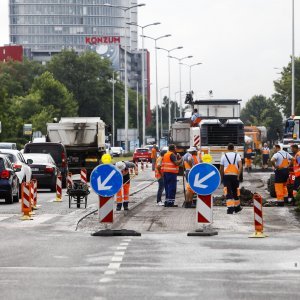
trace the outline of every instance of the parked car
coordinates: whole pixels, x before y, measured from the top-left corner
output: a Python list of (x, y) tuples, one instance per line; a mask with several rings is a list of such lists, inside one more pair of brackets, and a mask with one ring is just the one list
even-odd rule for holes
[(28, 182), (31, 180), (32, 174), (31, 168), (28, 166), (27, 162), (20, 151), (16, 150), (8, 149), (0, 149), (0, 153), (6, 155), (12, 164), (15, 169), (19, 169), (16, 172), (17, 177), (18, 176), (20, 188), (23, 182)]
[(113, 156), (122, 156), (124, 153), (124, 151), (122, 147), (111, 147), (111, 151)]
[(27, 143), (24, 147), (24, 154), (27, 153), (39, 153), (50, 154), (54, 160), (62, 176), (62, 187), (65, 188), (66, 186), (66, 180), (68, 172), (68, 166), (67, 155), (66, 150), (64, 145), (60, 143), (44, 142), (42, 143)]
[(142, 161), (147, 161), (151, 162), (151, 153), (148, 148), (136, 148), (133, 154), (133, 161), (135, 162)]
[(0, 144), (0, 149), (14, 149), (16, 150), (17, 148), (16, 143), (2, 142)]
[(4, 198), (6, 203), (9, 204), (20, 201), (19, 200), (19, 182), (18, 178), (16, 174), (16, 171), (18, 171), (18, 168), (14, 168), (7, 156), (3, 154), (0, 154), (0, 198)]
[(24, 154), (24, 158), (28, 161), (30, 160), (32, 161), (29, 165), (32, 171), (32, 178), (37, 180), (38, 186), (38, 188), (49, 188), (52, 192), (56, 191), (56, 181), (59, 170), (56, 165), (55, 162), (50, 154), (32, 153), (28, 153), (30, 154)]

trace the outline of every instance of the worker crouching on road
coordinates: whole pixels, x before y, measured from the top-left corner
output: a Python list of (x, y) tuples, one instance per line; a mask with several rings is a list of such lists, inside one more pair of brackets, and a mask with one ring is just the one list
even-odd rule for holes
[(227, 214), (231, 214), (241, 212), (242, 208), (240, 204), (239, 193), (239, 178), (241, 174), (242, 170), (242, 161), (240, 155), (234, 151), (234, 146), (231, 142), (228, 146), (228, 152), (222, 155), (220, 163), (220, 172), (224, 187), (225, 191), (227, 208)]
[(186, 154), (183, 157), (184, 167), (185, 171), (186, 185), (186, 196), (184, 206), (186, 208), (194, 208), (192, 207), (193, 201), (193, 197), (194, 193), (190, 186), (189, 182), (188, 181), (188, 177), (189, 173), (193, 166), (198, 164), (200, 162), (199, 158), (197, 154), (197, 149), (196, 147), (192, 147), (188, 149)]
[(289, 177), (289, 168), (292, 164), (293, 163), (293, 159), (291, 155), (287, 152), (281, 149), (280, 145), (275, 145), (274, 149), (275, 153), (271, 159), (272, 165), (275, 171), (275, 189), (277, 200), (277, 205), (280, 206), (284, 206), (284, 201), (288, 202), (288, 198), (287, 181)]
[(263, 170), (267, 170), (268, 168), (268, 163), (270, 154), (270, 150), (267, 144), (268, 143), (264, 143), (264, 147), (262, 149), (262, 168)]
[(293, 202), (295, 205), (295, 198), (299, 189), (300, 185), (300, 152), (298, 147), (299, 146), (295, 144), (291, 146), (291, 149), (294, 155), (293, 162), (293, 168), (295, 177), (293, 189)]
[(157, 205), (162, 206), (164, 206), (164, 202), (161, 200), (163, 191), (165, 187), (164, 184), (164, 179), (162, 169), (162, 161), (164, 154), (168, 151), (162, 150), (160, 152), (160, 156), (157, 158), (155, 168), (155, 176), (158, 182), (157, 201)]
[(131, 168), (135, 168), (135, 164), (130, 162), (125, 162), (121, 161), (116, 163), (116, 167), (121, 171), (123, 178), (123, 184), (121, 188), (116, 195), (117, 208), (115, 210), (120, 211), (123, 205), (124, 210), (128, 210), (129, 195), (130, 187), (130, 176), (129, 169)]
[(174, 144), (170, 144), (169, 147), (169, 151), (163, 156), (162, 163), (162, 171), (164, 174), (165, 193), (166, 193), (165, 207), (173, 207), (175, 202), (175, 198), (177, 185), (177, 175), (179, 171), (179, 166), (182, 162), (182, 158), (180, 158), (179, 154), (176, 154), (176, 148)]

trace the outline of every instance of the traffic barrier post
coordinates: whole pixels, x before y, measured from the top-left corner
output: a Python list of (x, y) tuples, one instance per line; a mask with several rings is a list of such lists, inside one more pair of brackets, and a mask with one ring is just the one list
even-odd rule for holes
[(143, 172), (144, 168), (144, 162), (145, 161), (141, 160), (141, 169)]
[(33, 181), (31, 181), (29, 182), (30, 190), (30, 196), (31, 210), (30, 214), (33, 215), (35, 215), (34, 208), (34, 185)]
[(86, 185), (87, 183), (87, 170), (84, 168), (82, 168), (80, 174), (81, 182), (85, 183)]
[(263, 223), (263, 208), (262, 203), (263, 205), (263, 200), (261, 195), (257, 193), (254, 193), (253, 198), (254, 218), (254, 222), (255, 232), (250, 236), (248, 237), (253, 238), (264, 238), (268, 236), (263, 233), (264, 226)]
[(138, 175), (138, 163), (136, 160), (135, 165), (135, 175)]
[(67, 179), (67, 188), (70, 189), (73, 185), (72, 173), (70, 172), (68, 172)]
[(32, 182), (33, 190), (33, 209), (35, 210), (39, 209), (37, 207), (37, 181), (36, 179), (32, 179), (31, 182)]
[(28, 183), (22, 183), (21, 188), (21, 210), (23, 214), (23, 215), (21, 218), (21, 220), (32, 220), (32, 218), (30, 214), (31, 210), (30, 190), (30, 184)]
[(60, 175), (57, 176), (56, 185), (56, 199), (53, 201), (58, 202), (62, 202), (62, 176)]
[(108, 223), (113, 223), (113, 207), (114, 201), (113, 197), (105, 197), (99, 196), (99, 222), (107, 224)]

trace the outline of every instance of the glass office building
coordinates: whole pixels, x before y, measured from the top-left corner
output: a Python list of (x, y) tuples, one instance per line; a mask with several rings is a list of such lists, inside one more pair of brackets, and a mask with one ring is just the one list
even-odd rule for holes
[(116, 6), (128, 7), (137, 4), (137, 0), (9, 0), (10, 24), (10, 42), (13, 44), (19, 44), (31, 49), (34, 59), (38, 59), (39, 56), (46, 56), (50, 54), (59, 52), (65, 48), (72, 48), (78, 52), (83, 51), (90, 47), (87, 38), (102, 36), (115, 36), (120, 37), (121, 46), (125, 46), (125, 35), (127, 41), (128, 49), (137, 50), (137, 27), (125, 24), (131, 22), (137, 22), (137, 7), (126, 12), (119, 8), (105, 6), (106, 3)]

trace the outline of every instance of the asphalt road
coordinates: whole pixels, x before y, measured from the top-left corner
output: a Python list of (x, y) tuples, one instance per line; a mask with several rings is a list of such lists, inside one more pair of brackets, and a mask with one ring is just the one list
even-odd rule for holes
[[(20, 221), (20, 204), (0, 205), (0, 279), (1, 299), (154, 299), (299, 299), (300, 287), (300, 240), (299, 223), (291, 208), (268, 207), (264, 209), (265, 217), (265, 230), (269, 237), (264, 239), (248, 239), (253, 230), (253, 208), (245, 208), (240, 214), (228, 216), (224, 207), (215, 207), (214, 212), (214, 227), (218, 232), (218, 236), (208, 237), (188, 237), (186, 233), (199, 227), (195, 221), (195, 210), (180, 208), (183, 199), (181, 179), (178, 183), (178, 208), (164, 208), (155, 205), (156, 183), (131, 197), (130, 208), (136, 207), (127, 213), (122, 212), (115, 215), (114, 228), (123, 228), (136, 230), (142, 233), (142, 237), (94, 237), (89, 234), (104, 227), (97, 222), (97, 214), (93, 214), (83, 220), (75, 232), (77, 221), (83, 216), (97, 208), (98, 198), (93, 192), (89, 197), (87, 210), (73, 207), (69, 210), (66, 196), (61, 203), (53, 203), (54, 193), (39, 192), (39, 203), (40, 207), (32, 221)], [(262, 182), (266, 181), (268, 174), (247, 175), (244, 185), (267, 195)], [(134, 192), (149, 185), (154, 178), (149, 169), (133, 179), (131, 191)]]

